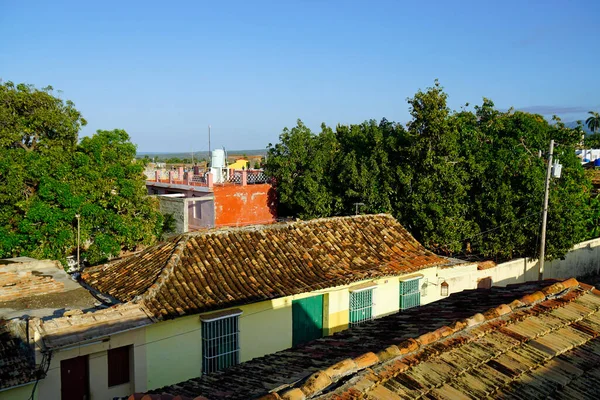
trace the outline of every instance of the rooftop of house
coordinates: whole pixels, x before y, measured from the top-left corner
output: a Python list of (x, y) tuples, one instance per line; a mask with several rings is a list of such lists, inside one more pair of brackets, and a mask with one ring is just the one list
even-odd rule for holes
[(600, 291), (572, 279), (554, 284), (534, 293), (488, 310), (389, 347), (344, 360), (314, 373), (306, 380), (294, 388), (271, 394), (270, 399), (311, 398), (352, 399), (360, 398), (381, 399), (420, 398), (453, 399), (488, 398), (530, 398), (591, 399), (597, 397), (600, 372)]
[(26, 334), (27, 325), (25, 321), (19, 320), (13, 320), (9, 321), (0, 319), (0, 390), (34, 381), (36, 379), (34, 358), (32, 349), (27, 345)]
[(104, 309), (85, 312), (78, 310), (67, 311), (62, 317), (47, 320), (35, 319), (31, 321), (32, 326), (39, 334), (42, 339), (43, 345), (46, 350), (66, 347), (76, 344), (81, 344), (91, 340), (96, 341), (116, 333), (121, 332), (151, 324), (153, 320), (151, 315), (143, 306), (134, 303), (120, 304)]
[[(546, 304), (540, 304), (545, 289), (549, 300), (557, 296), (546, 289), (557, 282), (551, 280), (484, 289), (470, 290), (454, 294), (445, 299), (390, 315), (314, 341), (304, 345), (255, 359), (224, 370), (153, 391), (159, 400), (159, 395), (180, 395), (192, 398), (202, 395), (212, 400), (221, 399), (242, 399), (257, 398), (275, 392), (282, 394), (295, 388), (303, 391), (312, 373), (328, 370), (339, 363), (354, 365), (348, 359), (358, 366), (349, 370), (352, 374), (333, 382), (331, 390), (357, 375), (359, 364), (362, 368), (369, 362), (382, 365), (389, 360), (393, 363), (406, 343), (417, 343), (435, 338), (437, 334), (422, 336), (430, 331), (446, 335), (450, 329), (456, 329), (458, 334), (444, 338), (453, 338), (461, 334), (458, 329), (466, 323), (471, 327), (461, 332), (466, 335), (478, 335), (481, 331), (475, 330), (482, 320), (496, 322), (511, 317), (507, 314), (501, 317), (487, 310), (500, 308), (504, 313), (507, 309), (505, 304), (511, 304), (511, 315), (523, 315), (545, 309)], [(577, 294), (590, 292), (584, 285), (567, 291)], [(512, 302), (524, 296), (521, 302)], [(553, 292), (561, 287), (554, 286)], [(418, 349), (425, 350), (420, 344)], [(568, 284), (573, 286), (573, 280)], [(317, 393), (310, 392), (311, 396)]]
[(37, 260), (25, 257), (0, 260), (0, 318), (7, 319), (26, 316), (37, 317), (45, 317), (60, 316), (63, 312), (73, 309), (90, 309), (99, 303), (88, 291), (66, 274), (61, 264), (55, 261)]
[(85, 270), (81, 277), (88, 285), (120, 302), (141, 301), (156, 317), (167, 318), (219, 309), (347, 284), (357, 281), (408, 273), (436, 265), (453, 264), (451, 260), (436, 255), (423, 247), (390, 215), (375, 215), (329, 218), (250, 227), (219, 229), (183, 234), (130, 257)]

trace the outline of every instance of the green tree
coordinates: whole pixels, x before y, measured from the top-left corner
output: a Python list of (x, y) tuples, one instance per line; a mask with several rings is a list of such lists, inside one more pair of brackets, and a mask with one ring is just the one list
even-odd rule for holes
[(456, 123), (450, 116), (450, 111), (447, 105), (447, 95), (437, 81), (434, 86), (424, 91), (418, 91), (413, 98), (408, 99), (412, 119), (408, 124), (408, 145), (403, 152), (405, 156), (404, 168), (408, 179), (408, 184), (397, 205), (398, 215), (416, 237), (429, 247), (449, 254), (461, 251), (464, 245), (463, 240), (472, 234), (473, 229), (468, 217), (469, 209), (468, 193), (470, 185), (464, 160), (460, 152), (459, 133)]
[(313, 134), (309, 128), (299, 119), (296, 126), (291, 129), (285, 128), (279, 137), (280, 142), (274, 145), (268, 144), (268, 160), (265, 166), (265, 171), (274, 178), (279, 202), (279, 215), (286, 216), (298, 216), (302, 218), (311, 218), (327, 216), (332, 214), (332, 207), (331, 176), (329, 168), (337, 151), (337, 142), (331, 129), (322, 124), (322, 132), (318, 135)]
[(76, 213), (81, 215), (83, 256), (93, 263), (118, 255), (122, 249), (133, 249), (139, 244), (151, 244), (159, 233), (162, 218), (146, 195), (143, 174), (143, 162), (135, 162), (135, 148), (124, 131), (101, 131), (78, 144), (78, 130), (86, 123), (71, 101), (63, 101), (53, 96), (50, 88), (39, 90), (27, 85), (17, 85), (7, 82), (0, 87), (0, 257), (24, 255), (40, 258), (64, 259), (76, 250)]
[(404, 135), (404, 129), (399, 125), (390, 124), (385, 118), (379, 125), (374, 119), (358, 125), (338, 125), (335, 134), (336, 140), (339, 146), (337, 153), (333, 159), (332, 170), (333, 189), (336, 195), (336, 201), (334, 209), (336, 214), (349, 214), (356, 211), (355, 203), (365, 204), (359, 210), (368, 213), (392, 212), (394, 200), (394, 167), (390, 159), (398, 134)]
[(596, 133), (600, 128), (600, 113), (591, 111), (589, 111), (590, 116), (586, 120), (586, 124), (589, 129), (594, 133)]
[(581, 128), (569, 129), (557, 118), (551, 123), (539, 115), (521, 112), (497, 110), (491, 100), (486, 99), (472, 111), (451, 112), (447, 106), (447, 95), (436, 81), (434, 86), (408, 99), (412, 118), (407, 127), (383, 119), (378, 125), (374, 120), (355, 125), (338, 125), (334, 133), (323, 124), (321, 134), (315, 135), (300, 121), (292, 130), (285, 129), (278, 143), (269, 147), (266, 171), (274, 177), (282, 214), (310, 218), (334, 215), (349, 215), (355, 212), (354, 203), (364, 203), (361, 212), (391, 212), (426, 246), (444, 254), (474, 253), (502, 260), (514, 257), (536, 257), (538, 248), (540, 215), (546, 172), (546, 153), (550, 139), (556, 140), (555, 158), (563, 164), (562, 178), (551, 180), (546, 253), (549, 258), (562, 256), (577, 242), (595, 236), (599, 203), (592, 198), (590, 183), (574, 153), (581, 140)]

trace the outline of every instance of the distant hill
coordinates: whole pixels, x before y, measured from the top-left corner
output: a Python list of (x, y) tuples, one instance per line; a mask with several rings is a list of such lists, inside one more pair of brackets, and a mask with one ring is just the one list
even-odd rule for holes
[[(577, 121), (572, 121), (570, 122), (565, 122), (565, 126), (569, 128), (576, 128), (578, 124)], [(592, 134), (592, 131), (588, 129), (588, 128), (585, 124), (582, 120), (584, 131), (586, 134), (587, 135)]]

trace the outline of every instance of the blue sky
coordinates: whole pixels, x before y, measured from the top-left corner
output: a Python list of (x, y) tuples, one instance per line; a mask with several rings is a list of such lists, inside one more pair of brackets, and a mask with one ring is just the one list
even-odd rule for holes
[(600, 54), (598, 50), (600, 1), (326, 1), (260, 1), (220, 2), (198, 1), (152, 2), (20, 1), (0, 0), (0, 79), (7, 81), (31, 83), (39, 87), (50, 85), (62, 91), (61, 97), (73, 100), (89, 122), (82, 133), (88, 135), (99, 129), (123, 128), (129, 132), (139, 151), (198, 151), (207, 149), (207, 125), (212, 125), (212, 144), (232, 149), (260, 149), (275, 141), (284, 126), (292, 126), (298, 118), (317, 131), (322, 121), (330, 125), (382, 118), (403, 122), (410, 120), (406, 98), (431, 85), (437, 77), (448, 93), (451, 108), (457, 109), (465, 103), (478, 104), (484, 96), (492, 99), (498, 108), (514, 107), (546, 114), (558, 113), (567, 121), (584, 118), (587, 110), (600, 110)]

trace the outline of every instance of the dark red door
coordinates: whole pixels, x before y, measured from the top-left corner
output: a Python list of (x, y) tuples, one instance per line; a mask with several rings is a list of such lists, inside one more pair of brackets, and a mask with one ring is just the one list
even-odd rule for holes
[(61, 400), (87, 400), (89, 390), (88, 381), (88, 359), (86, 355), (61, 361)]

